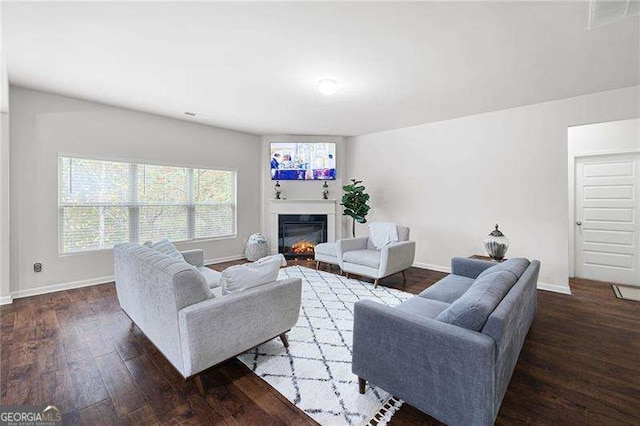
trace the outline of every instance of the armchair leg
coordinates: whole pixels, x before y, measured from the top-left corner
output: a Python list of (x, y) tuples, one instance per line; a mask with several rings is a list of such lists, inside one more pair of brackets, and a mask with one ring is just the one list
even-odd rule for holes
[(403, 270), (402, 273), (403, 281), (403, 285), (406, 285), (406, 271)]
[(200, 396), (205, 396), (205, 392), (201, 377), (199, 374), (195, 376), (194, 375), (193, 379), (196, 389)]
[(318, 270), (319, 268), (320, 262), (318, 261), (316, 261), (316, 268), (314, 269)]
[(362, 378), (358, 377), (359, 393), (361, 394), (365, 394), (366, 384), (366, 380)]
[(283, 333), (279, 335), (279, 337), (281, 340), (284, 346), (285, 347), (289, 347), (289, 344), (288, 339), (286, 335), (286, 333)]
[(135, 328), (136, 325), (135, 324), (132, 320), (129, 328), (129, 332), (133, 332)]
[(350, 277), (348, 272), (346, 272), (345, 275), (348, 280)]
[(374, 288), (377, 288), (379, 281), (379, 279), (375, 279), (374, 282)]

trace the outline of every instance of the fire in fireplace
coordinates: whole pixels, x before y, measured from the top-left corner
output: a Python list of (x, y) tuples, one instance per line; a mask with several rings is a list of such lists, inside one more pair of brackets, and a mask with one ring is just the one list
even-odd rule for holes
[(314, 249), (317, 244), (327, 241), (327, 215), (278, 215), (279, 229), (278, 233), (279, 241), (279, 252), (283, 254), (286, 258), (312, 258), (314, 255)]
[(305, 240), (294, 244), (291, 248), (291, 252), (296, 255), (314, 255), (314, 250), (316, 243), (309, 241)]

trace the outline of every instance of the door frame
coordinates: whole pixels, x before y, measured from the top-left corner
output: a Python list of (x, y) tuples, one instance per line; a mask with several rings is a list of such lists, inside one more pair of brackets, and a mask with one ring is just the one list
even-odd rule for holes
[(633, 154), (640, 155), (640, 149), (635, 150), (616, 150), (604, 151), (584, 152), (577, 154), (568, 152), (568, 185), (569, 203), (568, 220), (569, 254), (569, 277), (575, 277), (577, 256), (576, 255), (576, 232), (575, 223), (577, 219), (576, 214), (576, 186), (577, 164), (577, 159), (605, 156), (626, 155)]

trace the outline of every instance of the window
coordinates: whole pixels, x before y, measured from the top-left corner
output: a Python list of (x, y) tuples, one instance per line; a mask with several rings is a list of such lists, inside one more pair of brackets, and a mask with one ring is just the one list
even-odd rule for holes
[(60, 156), (58, 160), (59, 180), (59, 251), (63, 254), (112, 248), (114, 244), (127, 241), (138, 242), (167, 238), (173, 241), (183, 241), (208, 238), (234, 237), (236, 233), (236, 171), (191, 168), (99, 160)]

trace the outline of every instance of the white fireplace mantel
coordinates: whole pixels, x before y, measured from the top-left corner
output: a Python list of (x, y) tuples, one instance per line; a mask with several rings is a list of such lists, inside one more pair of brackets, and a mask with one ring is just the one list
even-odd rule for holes
[(336, 206), (337, 200), (333, 199), (282, 199), (278, 200), (272, 199), (269, 205), (269, 234), (270, 249), (273, 254), (278, 253), (278, 215), (291, 214), (327, 214), (327, 236), (328, 242), (336, 242)]

